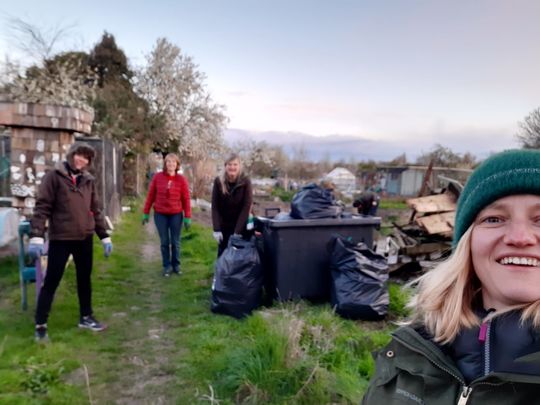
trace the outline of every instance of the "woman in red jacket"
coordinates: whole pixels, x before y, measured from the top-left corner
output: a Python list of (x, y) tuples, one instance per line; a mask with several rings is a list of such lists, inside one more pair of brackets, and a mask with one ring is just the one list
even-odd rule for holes
[(182, 223), (187, 231), (191, 224), (191, 211), (189, 186), (185, 177), (178, 173), (180, 166), (180, 160), (176, 154), (168, 153), (164, 160), (163, 171), (155, 174), (152, 178), (144, 207), (143, 224), (148, 223), (150, 210), (153, 204), (154, 210), (154, 221), (159, 234), (162, 258), (163, 276), (169, 277), (171, 273), (180, 274), (180, 238)]

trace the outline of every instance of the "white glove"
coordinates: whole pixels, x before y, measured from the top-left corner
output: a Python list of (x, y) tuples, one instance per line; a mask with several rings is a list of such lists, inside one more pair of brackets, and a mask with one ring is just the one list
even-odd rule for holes
[(221, 243), (223, 240), (223, 236), (222, 232), (218, 232), (220, 231), (216, 232), (213, 232), (213, 238), (219, 243)]
[(38, 237), (33, 237), (29, 239), (28, 254), (32, 257), (37, 258), (43, 255), (44, 253), (44, 238)]
[(104, 250), (104, 257), (107, 258), (111, 255), (112, 251), (113, 248), (111, 238), (109, 237), (107, 237), (101, 240)]

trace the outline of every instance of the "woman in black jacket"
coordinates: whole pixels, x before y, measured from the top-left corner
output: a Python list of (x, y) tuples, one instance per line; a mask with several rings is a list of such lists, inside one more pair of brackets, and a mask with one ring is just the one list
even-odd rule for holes
[(241, 163), (238, 155), (233, 153), (227, 158), (225, 162), (223, 175), (215, 178), (213, 186), (212, 197), (212, 209), (213, 235), (214, 239), (218, 242), (218, 258), (227, 247), (229, 239), (232, 235), (247, 236), (246, 224), (249, 216), (253, 200), (252, 193), (252, 187), (250, 179), (242, 173)]

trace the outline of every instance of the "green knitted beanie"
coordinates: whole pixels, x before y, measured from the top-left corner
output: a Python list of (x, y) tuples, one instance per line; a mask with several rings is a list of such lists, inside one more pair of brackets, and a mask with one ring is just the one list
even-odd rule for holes
[(473, 222), (478, 214), (482, 209), (498, 199), (506, 196), (520, 194), (529, 194), (540, 195), (540, 151), (530, 149), (516, 150), (502, 152), (492, 156), (484, 161), (470, 176), (459, 198), (456, 213), (453, 243), (454, 248), (462, 236)]

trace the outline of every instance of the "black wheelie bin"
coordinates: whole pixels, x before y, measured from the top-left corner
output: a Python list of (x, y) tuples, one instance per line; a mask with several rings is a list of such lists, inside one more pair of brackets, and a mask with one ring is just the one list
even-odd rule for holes
[(354, 216), (346, 218), (305, 219), (287, 219), (283, 220), (260, 217), (255, 218), (255, 228), (260, 234), (261, 253), (265, 278), (265, 290), (274, 299), (281, 301), (295, 299), (306, 299), (316, 302), (329, 301), (331, 277), (329, 267), (330, 261), (330, 253), (327, 246), (333, 235), (337, 234), (350, 239), (354, 243), (364, 242), (370, 248), (373, 244), (373, 236), (374, 230), (380, 228), (381, 218), (369, 216)]

